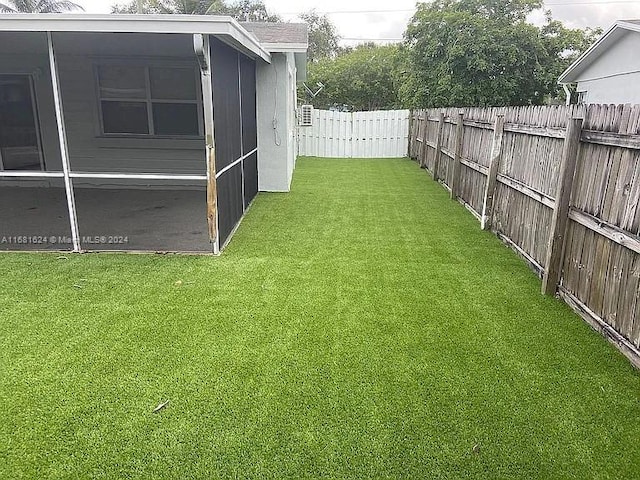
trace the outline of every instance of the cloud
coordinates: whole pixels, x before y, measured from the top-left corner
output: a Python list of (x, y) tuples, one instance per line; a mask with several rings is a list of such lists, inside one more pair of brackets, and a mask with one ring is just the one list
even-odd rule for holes
[[(308, 11), (314, 9), (319, 12), (326, 12), (337, 28), (339, 35), (343, 38), (360, 38), (367, 39), (390, 38), (401, 38), (413, 13), (404, 11), (414, 9), (416, 4), (415, 0), (396, 0), (391, 4), (386, 0), (322, 0), (264, 0), (268, 9), (283, 16), (285, 20), (294, 20), (297, 13)], [(618, 19), (640, 18), (640, 2), (626, 2), (622, 1), (587, 5), (585, 1), (600, 2), (604, 0), (557, 0), (564, 5), (553, 5), (544, 8), (550, 8), (554, 17), (572, 28), (599, 27), (606, 29)], [(109, 13), (113, 3), (122, 3), (127, 0), (79, 0), (88, 13)], [(544, 15), (542, 10), (531, 15), (529, 19), (532, 23), (541, 24), (544, 20)], [(358, 12), (371, 12), (380, 10), (394, 10), (393, 12), (377, 13), (332, 13), (341, 11)], [(344, 40), (343, 44), (353, 44), (358, 42)], [(555, 0), (550, 0), (551, 5)]]
[(640, 2), (632, 5), (621, 4), (579, 5), (581, 4), (556, 6), (551, 7), (554, 18), (562, 21), (567, 26), (573, 28), (599, 27), (605, 29), (609, 27), (617, 20), (640, 18)]

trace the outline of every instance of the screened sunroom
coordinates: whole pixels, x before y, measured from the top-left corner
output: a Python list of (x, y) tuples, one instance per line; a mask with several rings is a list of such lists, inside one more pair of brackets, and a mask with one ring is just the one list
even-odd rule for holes
[(258, 164), (256, 70), (258, 64), (269, 66), (271, 56), (254, 36), (229, 17), (38, 15), (0, 15), (0, 235), (0, 250), (96, 250), (220, 252), (258, 191)]

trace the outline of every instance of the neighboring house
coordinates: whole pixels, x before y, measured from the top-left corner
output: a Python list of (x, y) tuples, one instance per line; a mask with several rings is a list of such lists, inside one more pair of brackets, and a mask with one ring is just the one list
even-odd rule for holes
[(294, 165), (296, 86), (306, 75), (307, 28), (305, 24), (240, 24), (229, 16), (145, 15), (13, 14), (0, 16), (0, 188), (35, 187), (64, 188), (74, 250), (84, 250), (75, 207), (74, 190), (79, 187), (99, 189), (165, 189), (206, 188), (206, 214), (203, 219), (213, 252), (219, 251), (229, 239), (258, 190), (288, 192)]
[(617, 22), (564, 72), (559, 78), (559, 83), (566, 87), (570, 84), (576, 84), (577, 98), (577, 103), (594, 104), (640, 104), (640, 20), (622, 20)]

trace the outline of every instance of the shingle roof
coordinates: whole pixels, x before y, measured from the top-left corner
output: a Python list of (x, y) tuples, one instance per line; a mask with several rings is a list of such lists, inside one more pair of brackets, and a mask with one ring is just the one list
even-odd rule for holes
[(308, 27), (306, 23), (263, 22), (241, 22), (241, 26), (255, 35), (262, 44), (308, 44)]

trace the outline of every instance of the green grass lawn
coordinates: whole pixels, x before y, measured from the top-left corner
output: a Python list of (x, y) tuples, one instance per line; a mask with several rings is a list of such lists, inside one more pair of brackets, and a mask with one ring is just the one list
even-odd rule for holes
[[(332, 160), (305, 158), (299, 160), (291, 194), (260, 194), (230, 245), (221, 257), (102, 254), (96, 255), (4, 254), (0, 256), (0, 478), (204, 478), (479, 478), (640, 478), (640, 376), (618, 352), (559, 301), (541, 296), (537, 277), (492, 234), (480, 231), (476, 220), (410, 160)], [(157, 414), (151, 410), (167, 398), (171, 403)]]

